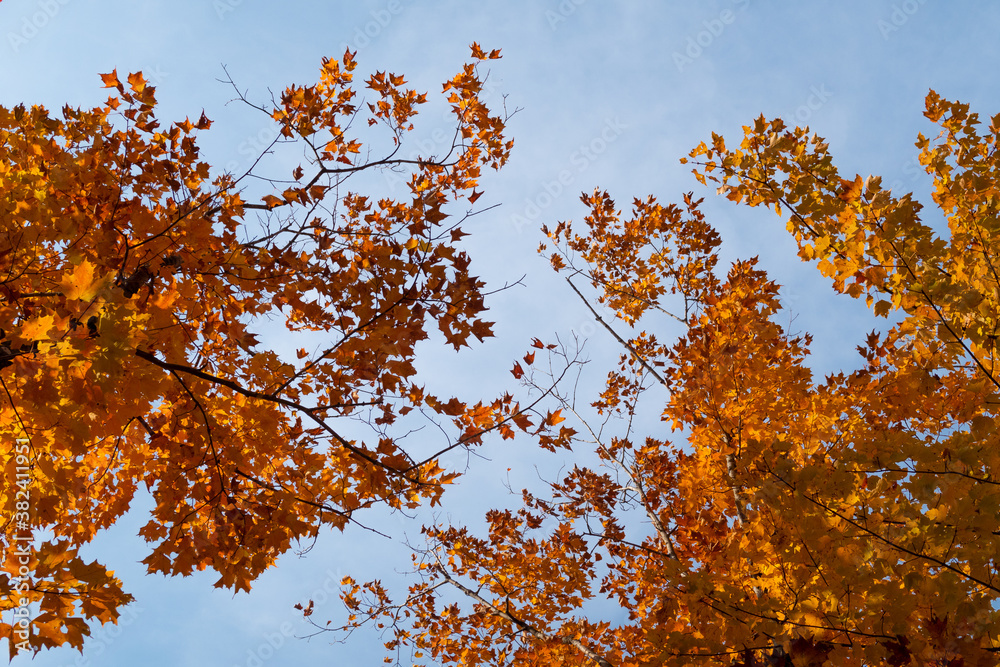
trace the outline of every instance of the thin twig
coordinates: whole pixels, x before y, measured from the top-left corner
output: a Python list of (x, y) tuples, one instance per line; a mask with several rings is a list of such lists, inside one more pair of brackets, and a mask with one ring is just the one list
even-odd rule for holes
[(662, 376), (636, 351), (632, 345), (625, 340), (616, 332), (611, 327), (597, 312), (572, 282), (568, 276), (566, 280), (574, 291), (580, 298), (591, 312), (595, 318), (606, 330), (610, 332), (621, 345), (630, 351), (634, 358), (638, 360), (646, 370), (650, 373), (665, 387), (669, 388), (669, 386)]

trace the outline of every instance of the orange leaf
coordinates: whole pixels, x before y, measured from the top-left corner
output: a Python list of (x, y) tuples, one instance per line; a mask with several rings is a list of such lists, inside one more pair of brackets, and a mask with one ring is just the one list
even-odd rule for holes
[(128, 74), (127, 80), (132, 90), (137, 93), (141, 93), (146, 87), (146, 82), (143, 77), (141, 72), (136, 72)]
[(117, 75), (116, 68), (111, 73), (103, 74), (99, 74), (102, 80), (105, 88), (110, 88), (116, 87), (120, 85)]
[(549, 413), (545, 420), (546, 425), (554, 426), (566, 420), (561, 415), (561, 410), (557, 410)]
[(94, 298), (102, 286), (103, 280), (95, 275), (95, 266), (84, 258), (74, 269), (72, 273), (64, 276), (61, 285), (64, 296), (69, 300), (77, 300), (88, 301)]
[(47, 338), (48, 333), (52, 328), (54, 324), (54, 316), (48, 315), (29, 320), (21, 327), (19, 333), (21, 339), (27, 341), (33, 341)]

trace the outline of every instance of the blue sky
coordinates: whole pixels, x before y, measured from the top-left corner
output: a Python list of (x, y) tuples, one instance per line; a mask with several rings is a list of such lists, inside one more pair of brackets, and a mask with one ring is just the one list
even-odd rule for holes
[[(622, 206), (651, 193), (666, 203), (691, 190), (707, 199), (704, 210), (723, 235), (725, 259), (758, 255), (795, 313), (794, 329), (814, 333), (815, 369), (822, 374), (855, 364), (854, 347), (874, 325), (860, 304), (838, 297), (814, 269), (797, 261), (783, 223), (767, 212), (738, 208), (698, 184), (678, 159), (714, 131), (736, 141), (743, 126), (761, 114), (807, 125), (826, 138), (843, 174), (878, 174), (898, 192), (914, 190), (935, 220), (928, 179), (916, 163), (915, 135), (935, 131), (921, 113), (928, 88), (969, 104), (984, 117), (999, 112), (1000, 4), (983, 2), (857, 0), (787, 3), (760, 0), (599, 2), (595, 0), (458, 2), (403, 0), (336, 2), (228, 0), (167, 1), (3, 0), (0, 4), (0, 105), (93, 106), (107, 98), (97, 73), (142, 71), (157, 87), (161, 121), (198, 117), (203, 108), (216, 125), (200, 136), (205, 158), (215, 165), (246, 167), (248, 155), (272, 136), (267, 120), (231, 100), (222, 65), (252, 98), (263, 100), (291, 83), (312, 83), (323, 56), (339, 57), (347, 47), (358, 50), (360, 81), (376, 69), (397, 72), (433, 96), (467, 58), (471, 41), (505, 54), (491, 69), (491, 101), (522, 109), (507, 127), (516, 144), (507, 168), (485, 179), (484, 204), (502, 204), (468, 228), (467, 244), (475, 269), (492, 288), (525, 276), (522, 286), (498, 294), (489, 302), (498, 338), (458, 356), (431, 350), (419, 363), (428, 385), (489, 396), (512, 384), (508, 370), (532, 337), (590, 336), (590, 387), (603, 378), (604, 364), (619, 351), (537, 253), (541, 224), (583, 217), (579, 192), (605, 187)], [(304, 557), (289, 554), (246, 595), (214, 590), (210, 574), (171, 580), (143, 575), (144, 544), (134, 534), (143, 521), (141, 502), (131, 516), (101, 538), (88, 553), (115, 568), (137, 600), (118, 627), (99, 628), (83, 655), (68, 649), (41, 654), (32, 664), (44, 667), (64, 665), (235, 666), (381, 663), (382, 651), (376, 636), (356, 635), (345, 644), (331, 644), (329, 636), (299, 639), (310, 631), (292, 605), (313, 597), (317, 619), (337, 618), (336, 584), (344, 574), (400, 586), (410, 559), (398, 540), (419, 530), (398, 517), (371, 518), (395, 543), (358, 530), (326, 535)], [(447, 497), (441, 517), (475, 522), (486, 507), (514, 503), (504, 488), (536, 484), (537, 470), (556, 470), (565, 460), (539, 454), (528, 440), (489, 443), (470, 462), (470, 473)], [(394, 183), (379, 176), (369, 181), (372, 193), (391, 193)]]

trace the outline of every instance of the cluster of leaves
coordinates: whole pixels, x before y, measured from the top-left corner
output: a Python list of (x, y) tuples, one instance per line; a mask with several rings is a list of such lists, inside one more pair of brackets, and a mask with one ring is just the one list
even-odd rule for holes
[[(566, 445), (594, 450), (602, 467), (577, 465), (542, 498), (525, 491), (522, 510), (490, 512), (486, 538), (463, 526), (427, 527), (428, 548), (415, 557), (421, 577), (400, 606), (381, 591), (350, 585), (344, 594), (358, 624), (374, 618), (394, 629), (389, 649), (411, 646), (437, 663), (470, 665), (825, 665), (995, 665), (999, 648), (1000, 549), (1000, 436), (996, 427), (1000, 385), (997, 339), (1000, 322), (1000, 114), (984, 128), (968, 107), (929, 93), (925, 116), (943, 128), (936, 141), (919, 136), (920, 161), (934, 178), (933, 198), (947, 218), (949, 233), (942, 237), (921, 220), (918, 202), (882, 189), (879, 178), (841, 178), (822, 138), (761, 118), (745, 129), (738, 149), (728, 149), (720, 136), (690, 152), (696, 177), (735, 202), (785, 213), (803, 261), (815, 261), (837, 291), (866, 301), (874, 315), (897, 323), (864, 341), (860, 369), (816, 379), (809, 370), (810, 337), (792, 335), (781, 328), (779, 289), (752, 260), (734, 262), (724, 277), (715, 272), (720, 241), (689, 194), (681, 207), (637, 200), (627, 220), (605, 192), (582, 197), (590, 212), (582, 235), (566, 222), (547, 232), (556, 245), (553, 267), (585, 277), (602, 302), (627, 325), (650, 326), (659, 312), (683, 323), (685, 332), (669, 346), (644, 331), (627, 339), (605, 324), (624, 347), (620, 367), (609, 374), (606, 390), (591, 403), (606, 421), (576, 409), (575, 397), (552, 392), (579, 426)], [(643, 435), (634, 424), (640, 396), (663, 407), (661, 417), (681, 438)]]
[[(303, 146), (304, 164), (256, 203), (244, 200), (248, 175), (212, 174), (200, 157), (196, 136), (212, 124), (206, 117), (160, 126), (154, 91), (137, 72), (121, 82), (116, 72), (101, 75), (112, 96), (94, 109), (0, 108), (0, 358), (2, 466), (0, 540), (0, 612), (27, 606), (37, 611), (27, 642), (18, 641), (11, 623), (0, 624), (12, 650), (82, 644), (90, 622), (114, 621), (130, 597), (103, 564), (82, 562), (77, 551), (123, 515), (143, 486), (155, 504), (141, 534), (152, 546), (144, 562), (150, 572), (186, 575), (210, 567), (220, 574), (217, 585), (243, 590), (281, 554), (326, 526), (343, 529), (357, 511), (380, 503), (396, 509), (439, 500), (444, 485), (456, 477), (432, 456), (413, 456), (392, 426), (411, 410), (443, 423), (441, 450), (477, 444), (485, 432), (522, 417), (510, 395), (483, 404), (432, 395), (416, 380), (414, 347), (435, 329), (455, 350), (492, 335), (485, 313), (483, 283), (470, 273), (470, 258), (458, 247), (464, 221), (477, 197), (481, 168), (502, 168), (513, 143), (504, 137), (504, 120), (486, 106), (478, 63), (500, 57), (473, 45), (473, 62), (443, 85), (455, 122), (454, 140), (444, 158), (403, 159), (396, 156), (426, 95), (407, 89), (401, 76), (378, 72), (366, 82), (375, 99), (361, 109), (355, 105), (354, 54), (324, 61), (316, 85), (289, 87), (267, 112), (285, 139)], [(320, 332), (328, 343), (291, 360), (259, 344), (252, 327), (267, 319), (279, 319), (292, 331)], [(348, 190), (346, 180), (358, 172), (382, 169), (408, 174), (408, 192), (400, 199), (370, 197)], [(379, 160), (349, 130), (359, 116), (393, 142)], [(40, 536), (32, 551), (28, 590), (16, 585), (18, 535)], [(22, 468), (30, 468), (29, 510), (19, 516), (16, 479)], [(359, 421), (371, 437), (358, 439), (342, 428)], [(26, 440), (29, 452), (19, 460), (12, 444)]]

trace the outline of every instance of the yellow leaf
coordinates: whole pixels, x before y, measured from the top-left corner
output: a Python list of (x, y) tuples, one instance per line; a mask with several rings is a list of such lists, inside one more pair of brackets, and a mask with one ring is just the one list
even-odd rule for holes
[(132, 90), (137, 93), (141, 93), (146, 86), (146, 82), (143, 77), (141, 72), (136, 72), (128, 75), (127, 79)]
[(23, 325), (20, 330), (20, 337), (26, 341), (32, 341), (46, 338), (48, 333), (54, 324), (54, 317), (49, 315), (30, 320)]
[(62, 291), (68, 300), (78, 300), (89, 301), (93, 299), (103, 286), (104, 277), (95, 277), (95, 266), (85, 259), (73, 269), (72, 274), (66, 274), (61, 282)]

